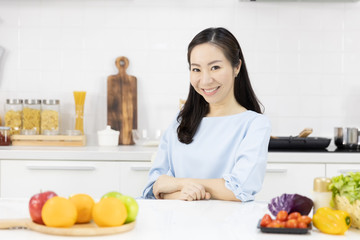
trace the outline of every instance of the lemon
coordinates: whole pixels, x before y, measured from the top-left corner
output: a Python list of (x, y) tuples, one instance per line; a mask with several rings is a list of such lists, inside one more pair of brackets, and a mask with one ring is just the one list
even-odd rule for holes
[(98, 202), (94, 205), (92, 214), (94, 222), (100, 227), (110, 227), (121, 226), (125, 221), (127, 217), (127, 210), (123, 202), (116, 198), (111, 197), (107, 198), (103, 198)]
[(74, 203), (68, 199), (67, 199), (63, 197), (56, 196), (46, 201), (42, 209), (42, 218), (46, 226), (53, 227), (70, 227), (74, 225), (76, 221), (77, 217), (77, 210)]
[(92, 219), (92, 210), (95, 203), (92, 197), (86, 194), (74, 194), (76, 195), (72, 195), (69, 199), (71, 201), (75, 204), (77, 211), (77, 218), (76, 223), (87, 223), (91, 221)]

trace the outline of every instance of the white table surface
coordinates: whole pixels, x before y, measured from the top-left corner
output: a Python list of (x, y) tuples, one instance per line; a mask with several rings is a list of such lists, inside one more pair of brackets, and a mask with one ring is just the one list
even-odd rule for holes
[[(197, 201), (191, 202), (172, 200), (138, 200), (139, 206), (139, 213), (136, 226), (132, 231), (125, 233), (95, 237), (66, 237), (49, 235), (25, 229), (0, 230), (0, 239), (9, 239), (13, 240), (22, 239), (32, 239), (36, 240), (49, 239), (103, 239), (132, 240), (142, 239), (146, 240), (173, 239), (177, 240), (192, 239), (221, 240), (238, 239), (250, 240), (253, 239), (268, 240), (295, 239), (308, 239), (315, 240), (322, 239), (327, 240), (360, 239), (360, 230), (352, 229), (347, 232), (344, 236), (334, 236), (321, 233), (314, 227), (307, 235), (271, 234), (261, 233), (257, 226), (258, 221), (264, 214), (268, 212), (266, 203), (262, 202), (256, 202), (242, 203), (212, 200), (206, 201)], [(28, 200), (24, 199), (0, 199), (0, 219), (17, 218), (24, 218), (29, 217), (28, 210)]]

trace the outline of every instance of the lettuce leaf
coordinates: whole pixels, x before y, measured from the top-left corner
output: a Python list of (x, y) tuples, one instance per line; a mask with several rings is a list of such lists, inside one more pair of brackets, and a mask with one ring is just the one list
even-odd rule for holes
[(334, 199), (336, 195), (344, 196), (348, 199), (351, 204), (356, 200), (360, 200), (360, 172), (350, 172), (346, 175), (342, 175), (331, 178), (332, 182), (329, 186), (329, 190), (333, 191), (332, 192), (333, 199)]

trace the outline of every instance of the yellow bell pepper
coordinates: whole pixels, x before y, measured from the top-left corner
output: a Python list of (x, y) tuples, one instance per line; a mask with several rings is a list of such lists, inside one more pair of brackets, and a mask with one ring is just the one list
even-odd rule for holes
[(315, 227), (324, 233), (338, 235), (343, 235), (349, 228), (351, 224), (351, 220), (350, 216), (347, 212), (339, 210), (334, 210), (330, 208), (326, 207), (323, 207), (318, 209), (314, 215), (312, 220)]

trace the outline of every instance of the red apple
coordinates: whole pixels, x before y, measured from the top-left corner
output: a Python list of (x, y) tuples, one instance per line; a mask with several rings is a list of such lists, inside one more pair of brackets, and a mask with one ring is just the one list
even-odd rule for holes
[(44, 225), (44, 223), (42, 219), (41, 213), (43, 206), (47, 200), (57, 195), (55, 192), (51, 191), (45, 191), (47, 192), (42, 192), (34, 195), (32, 196), (29, 202), (29, 209), (30, 215), (32, 219), (35, 223), (42, 224)]

